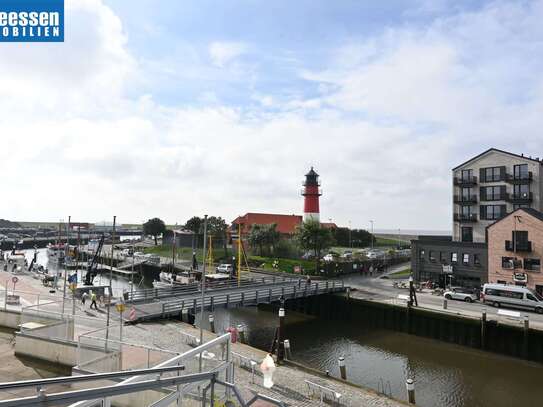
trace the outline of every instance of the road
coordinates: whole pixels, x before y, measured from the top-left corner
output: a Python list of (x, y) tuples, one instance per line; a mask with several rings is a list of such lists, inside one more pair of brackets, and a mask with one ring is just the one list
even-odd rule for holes
[[(486, 304), (477, 301), (473, 303), (467, 303), (462, 301), (450, 300), (447, 303), (447, 310), (443, 310), (444, 297), (424, 292), (422, 293), (417, 293), (418, 307), (437, 311), (451, 313), (476, 318), (480, 318), (483, 310), (486, 310), (488, 320), (497, 320), (501, 322), (519, 326), (523, 325), (523, 319), (524, 315), (528, 316), (532, 328), (543, 329), (543, 316), (532, 312), (520, 310), (513, 311), (520, 311), (522, 317), (519, 319), (497, 315), (498, 309)], [(342, 278), (346, 285), (357, 290), (350, 295), (354, 298), (370, 299), (375, 301), (379, 301), (404, 305), (405, 301), (398, 299), (398, 295), (402, 294), (404, 295), (408, 294), (407, 289), (394, 288), (392, 284), (397, 280), (380, 278), (383, 276), (371, 277), (365, 277), (358, 275), (352, 275)], [(383, 274), (384, 275), (411, 267), (409, 263), (404, 263), (393, 267)]]

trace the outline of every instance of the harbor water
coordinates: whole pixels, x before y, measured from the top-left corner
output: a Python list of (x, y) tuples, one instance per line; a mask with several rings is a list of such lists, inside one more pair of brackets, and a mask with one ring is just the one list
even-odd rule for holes
[[(290, 340), (294, 361), (324, 372), (329, 371), (332, 376), (339, 377), (338, 357), (344, 356), (347, 368), (347, 379), (352, 382), (378, 391), (382, 391), (399, 399), (406, 400), (405, 380), (408, 376), (415, 380), (417, 405), (428, 407), (503, 407), (540, 405), (543, 398), (543, 388), (539, 385), (543, 376), (543, 365), (519, 360), (433, 340), (391, 331), (370, 329), (363, 325), (317, 318), (290, 311), (287, 315), (285, 338)], [(223, 330), (231, 326), (244, 325), (248, 343), (252, 346), (268, 351), (279, 319), (274, 313), (252, 307), (226, 310), (218, 309), (214, 312), (216, 329)], [(204, 327), (208, 329), (207, 314), (204, 318)], [(198, 315), (195, 323), (199, 323)]]

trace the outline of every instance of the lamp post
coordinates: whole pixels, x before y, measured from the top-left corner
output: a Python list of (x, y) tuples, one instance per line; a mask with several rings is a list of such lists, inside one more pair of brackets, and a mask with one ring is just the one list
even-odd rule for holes
[(371, 228), (371, 248), (373, 251), (374, 245), (374, 240), (373, 231), (374, 233), (373, 227), (374, 221), (372, 220), (370, 220)]
[(351, 227), (352, 229), (351, 222), (349, 219), (349, 246), (352, 250), (352, 234)]
[[(203, 344), (203, 333), (204, 313), (205, 291), (205, 281), (206, 263), (206, 259), (207, 233), (207, 223), (208, 215), (204, 215), (204, 230), (203, 257), (204, 255), (203, 262), (201, 278), (201, 304), (200, 327), (200, 345)], [(202, 353), (200, 353), (199, 362), (199, 372), (203, 371), (202, 370)]]

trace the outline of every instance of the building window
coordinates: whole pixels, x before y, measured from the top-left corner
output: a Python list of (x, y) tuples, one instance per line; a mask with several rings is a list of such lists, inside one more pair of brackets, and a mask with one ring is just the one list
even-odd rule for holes
[(540, 259), (531, 258), (528, 258), (524, 259), (524, 268), (525, 270), (534, 271), (540, 271)]
[(471, 227), (462, 227), (461, 230), (461, 241), (464, 242), (473, 242), (473, 228)]
[(514, 204), (513, 206), (513, 210), (516, 210), (522, 208), (528, 208), (531, 206), (528, 204)]
[(474, 259), (474, 264), (475, 266), (479, 266), (481, 265), (480, 258), (479, 254), (475, 254), (473, 255)]
[(505, 198), (502, 195), (502, 186), (490, 186), (488, 187), (483, 187), (481, 193), (482, 191), (482, 195), (481, 200), (492, 201), (501, 200)]
[(433, 251), (429, 251), (429, 259), (431, 262), (435, 262), (436, 260), (435, 256)]
[(514, 178), (517, 179), (528, 179), (528, 165), (526, 164), (521, 164), (519, 165), (514, 165)]
[(473, 170), (471, 169), (467, 169), (469, 170), (462, 170), (461, 173), (461, 177), (462, 181), (466, 182), (470, 182), (473, 175)]
[(529, 185), (527, 184), (517, 184), (519, 185), (514, 185), (514, 198), (520, 198), (524, 199), (529, 197)]
[(469, 257), (470, 257), (468, 253), (464, 253), (463, 256), (463, 263), (464, 265), (468, 265), (469, 263)]
[(499, 219), (505, 215), (505, 205), (487, 205), (485, 206), (481, 206), (483, 217), (483, 219), (490, 220), (494, 220)]
[(463, 187), (462, 190), (462, 195), (461, 193), (462, 199), (463, 201), (467, 201), (471, 199), (474, 196), (473, 189), (468, 187)]
[(485, 168), (484, 170), (485, 182), (496, 182), (501, 180), (501, 171), (500, 167), (493, 167), (489, 168)]
[(522, 267), (522, 261), (514, 258), (512, 257), (502, 257), (502, 268), (505, 269), (510, 269), (510, 270), (523, 268)]
[(512, 235), (513, 247), (522, 247), (524, 248), (528, 246), (528, 231), (512, 231)]
[(461, 208), (461, 212), (462, 214), (465, 218), (469, 219), (473, 213), (472, 208), (471, 206), (462, 206)]
[(457, 256), (458, 254), (456, 252), (452, 252), (451, 255), (451, 261), (452, 263), (456, 263), (457, 261)]

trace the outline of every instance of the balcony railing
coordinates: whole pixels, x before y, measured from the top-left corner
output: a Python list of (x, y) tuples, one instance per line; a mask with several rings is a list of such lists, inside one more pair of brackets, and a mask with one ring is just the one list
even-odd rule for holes
[(516, 242), (516, 248), (514, 242), (510, 240), (506, 240), (505, 243), (505, 249), (506, 251), (527, 252), (531, 252), (532, 250), (532, 242), (530, 241)]
[(477, 202), (477, 197), (478, 196), (474, 195), (468, 197), (460, 195), (455, 195), (454, 198), (454, 203), (462, 205), (467, 205), (476, 204)]
[(477, 214), (469, 214), (455, 213), (454, 216), (454, 221), (459, 222), (477, 222)]
[(477, 177), (473, 176), (469, 176), (471, 177), (454, 177), (454, 185), (457, 186), (472, 186), (477, 184)]
[(533, 180), (533, 176), (532, 172), (528, 172), (527, 174), (513, 175), (515, 174), (506, 174), (506, 182), (513, 184), (522, 184), (529, 183)]
[(516, 204), (528, 203), (532, 202), (533, 198), (533, 194), (534, 193), (530, 192), (529, 193), (513, 194), (507, 194), (506, 199), (509, 202)]
[(482, 193), (480, 197), (481, 202), (500, 201), (506, 200), (508, 196), (506, 193), (500, 194), (495, 194), (489, 195)]

